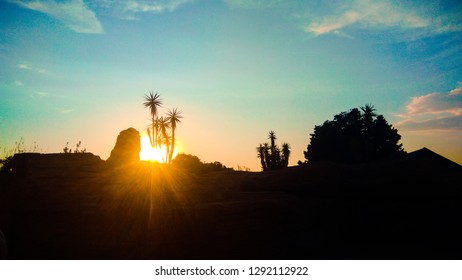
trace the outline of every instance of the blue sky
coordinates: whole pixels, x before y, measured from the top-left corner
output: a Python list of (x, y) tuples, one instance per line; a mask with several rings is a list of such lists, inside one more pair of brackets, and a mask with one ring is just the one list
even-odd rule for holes
[(149, 112), (142, 107), (143, 95), (151, 91), (158, 91), (164, 100), (165, 108), (180, 107), (185, 117), (177, 132), (182, 151), (194, 154), (206, 161), (220, 161), (229, 166), (244, 166), (259, 170), (255, 147), (266, 140), (268, 131), (275, 130), (279, 141), (289, 142), (293, 149), (291, 164), (302, 158), (314, 126), (332, 118), (334, 114), (371, 103), (400, 131), (405, 150), (411, 151), (425, 146), (457, 162), (462, 163), (462, 5), (456, 1), (389, 1), (365, 0), (343, 1), (293, 1), (231, 0), (97, 1), (8, 0), (0, 2), (0, 148), (10, 147), (23, 136), (27, 146), (35, 142), (45, 152), (60, 152), (68, 141), (72, 147), (79, 141), (89, 151), (107, 159), (119, 132), (131, 126), (141, 131), (149, 122)]

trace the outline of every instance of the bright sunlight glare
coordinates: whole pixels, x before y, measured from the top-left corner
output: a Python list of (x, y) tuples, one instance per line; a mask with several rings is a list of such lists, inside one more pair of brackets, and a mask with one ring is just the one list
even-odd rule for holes
[[(141, 137), (141, 150), (139, 156), (140, 156), (140, 160), (145, 161), (156, 161), (160, 163), (162, 163), (166, 162), (166, 151), (165, 147), (159, 148), (160, 147), (153, 148), (150, 143), (149, 136), (145, 135)], [(178, 145), (175, 145), (175, 150), (173, 154), (173, 158), (175, 158), (178, 153)]]

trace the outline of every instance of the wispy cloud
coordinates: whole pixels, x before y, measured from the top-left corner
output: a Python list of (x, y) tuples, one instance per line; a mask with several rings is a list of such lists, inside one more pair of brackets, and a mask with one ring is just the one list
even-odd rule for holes
[(31, 92), (31, 94), (29, 96), (33, 99), (40, 99), (48, 97), (49, 95), (48, 93), (40, 91), (33, 91), (35, 92)]
[(22, 86), (23, 84), (23, 82), (19, 80), (16, 80), (15, 83), (17, 86)]
[(460, 86), (450, 91), (449, 94), (451, 96), (455, 96), (462, 95), (462, 85), (460, 85)]
[(61, 22), (70, 29), (79, 33), (89, 33), (100, 34), (104, 32), (101, 24), (92, 10), (81, 0), (56, 1), (50, 0), (35, 0), (31, 1), (19, 0), (9, 0), (12, 2), (24, 8), (34, 10), (45, 14), (60, 21)]
[(35, 94), (34, 95), (37, 97), (41, 98), (49, 96), (49, 94), (45, 92), (37, 91), (33, 93)]
[(330, 11), (315, 17), (309, 16), (310, 23), (304, 26), (304, 30), (317, 36), (325, 34), (344, 34), (345, 29), (353, 26), (364, 29), (381, 28), (394, 28), (404, 30), (416, 29), (426, 31), (424, 32), (439, 33), (453, 31), (462, 30), (460, 23), (456, 23), (444, 20), (437, 15), (430, 16), (421, 11), (425, 9), (418, 9), (419, 12), (408, 6), (393, 4), (389, 1), (371, 0), (354, 0), (336, 7)]
[(170, 12), (174, 11), (184, 5), (193, 2), (193, 0), (117, 0), (113, 1), (101, 0), (91, 4), (96, 7), (104, 10), (112, 15), (122, 19), (133, 20), (137, 20), (139, 14), (146, 13), (157, 13)]
[(397, 116), (403, 119), (395, 125), (399, 128), (407, 130), (462, 130), (462, 84), (459, 84), (459, 86), (449, 92), (443, 93), (437, 92), (420, 96), (412, 97), (407, 105), (404, 113)]
[(192, 0), (163, 0), (155, 1), (137, 0), (125, 1), (125, 10), (137, 13), (140, 12), (157, 12), (172, 11), (183, 5), (187, 3), (192, 2)]
[(287, 5), (288, 0), (235, 0), (222, 0), (228, 5), (240, 8), (250, 9), (261, 8), (272, 8), (279, 7), (285, 5)]
[(19, 69), (23, 69), (28, 70), (30, 69), (29, 65), (25, 64), (19, 64), (18, 67)]
[(22, 63), (17, 66), (19, 69), (24, 70), (30, 71), (42, 74), (49, 74), (49, 71), (46, 70), (42, 68), (38, 68), (30, 65), (31, 64)]
[(61, 114), (67, 114), (71, 113), (75, 111), (75, 109), (68, 108), (66, 109), (58, 109)]

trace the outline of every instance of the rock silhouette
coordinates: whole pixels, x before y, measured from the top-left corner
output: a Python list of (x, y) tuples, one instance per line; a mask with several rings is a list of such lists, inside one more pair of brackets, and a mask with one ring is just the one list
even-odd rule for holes
[(128, 129), (121, 131), (117, 138), (116, 143), (107, 161), (109, 164), (118, 166), (123, 165), (127, 165), (139, 162), (139, 154), (141, 149), (140, 138), (140, 134), (136, 129), (132, 128), (128, 128)]

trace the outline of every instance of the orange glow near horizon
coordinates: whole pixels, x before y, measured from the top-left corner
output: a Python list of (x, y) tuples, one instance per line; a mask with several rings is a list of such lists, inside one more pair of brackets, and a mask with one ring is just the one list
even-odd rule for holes
[[(140, 160), (145, 161), (156, 161), (160, 163), (165, 163), (166, 161), (166, 151), (165, 147), (159, 148), (160, 147), (153, 148), (150, 143), (149, 136), (145, 135), (141, 137), (141, 150), (139, 156), (140, 156)], [(176, 143), (173, 158), (175, 158), (178, 153), (179, 149), (179, 147), (178, 143)]]

